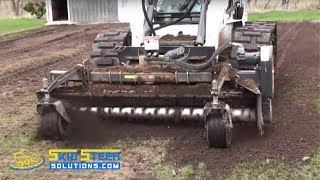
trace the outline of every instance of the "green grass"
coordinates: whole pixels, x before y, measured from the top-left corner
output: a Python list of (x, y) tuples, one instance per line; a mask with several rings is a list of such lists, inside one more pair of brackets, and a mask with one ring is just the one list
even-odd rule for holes
[(317, 111), (320, 115), (320, 98), (318, 98), (315, 103), (317, 110)]
[[(290, 85), (288, 86), (288, 90), (284, 93), (285, 98), (300, 106), (303, 106), (310, 105), (314, 108), (310, 109), (311, 110), (317, 112), (320, 114), (320, 108), (319, 87), (319, 82), (318, 78), (312, 79), (310, 79), (307, 81), (298, 80), (297, 78), (294, 78), (289, 81)], [(309, 93), (304, 93), (307, 92)]]
[(0, 36), (6, 35), (8, 34), (15, 33), (23, 31), (35, 29), (44, 27), (46, 22), (45, 19), (38, 19), (31, 18), (27, 19), (0, 19)]
[(311, 157), (311, 161), (305, 166), (301, 169), (298, 169), (294, 174), (295, 177), (297, 177), (297, 179), (320, 179), (320, 150), (316, 151), (315, 151)]
[(1, 139), (2, 148), (7, 151), (11, 151), (12, 149), (18, 145), (21, 147), (22, 147), (26, 148), (36, 144), (38, 142), (37, 135), (37, 128), (35, 127), (29, 127), (26, 129), (22, 130), (22, 132), (20, 135), (14, 136), (8, 136), (4, 139)]
[(162, 180), (172, 179), (173, 180), (204, 180), (211, 175), (207, 172), (206, 165), (203, 163), (199, 163), (198, 166), (194, 167), (194, 166), (190, 164), (182, 167), (181, 168), (177, 168), (171, 163), (165, 162), (157, 165), (155, 169), (155, 175), (157, 179)]
[(283, 163), (282, 163), (275, 159), (271, 160), (258, 160), (253, 162), (249, 162), (241, 164), (233, 170), (232, 175), (226, 179), (233, 180), (241, 180), (262, 179), (262, 180), (267, 179), (320, 179), (320, 150), (313, 152), (310, 160), (307, 162), (305, 162), (305, 165), (299, 168), (292, 168)]
[(249, 14), (249, 21), (279, 21), (277, 22), (284, 21), (319, 21), (320, 19), (320, 11), (318, 10), (304, 10), (300, 11), (281, 11), (265, 12), (257, 13), (259, 12)]
[(280, 163), (275, 160), (266, 160), (264, 161), (260, 160), (256, 160), (258, 161), (249, 162), (241, 164), (235, 169), (233, 170), (232, 175), (228, 178), (226, 179), (233, 180), (241, 180), (260, 179), (286, 179), (289, 177), (290, 173), (287, 167), (282, 163)]

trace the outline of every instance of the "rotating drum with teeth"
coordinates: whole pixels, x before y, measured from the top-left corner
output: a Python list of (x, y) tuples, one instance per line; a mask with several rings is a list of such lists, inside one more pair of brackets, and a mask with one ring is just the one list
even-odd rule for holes
[[(174, 119), (185, 120), (196, 121), (203, 120), (204, 113), (204, 109), (202, 108), (156, 108), (131, 107), (123, 107), (125, 108), (116, 107), (112, 108), (108, 107), (103, 108), (101, 107), (82, 107), (80, 108), (73, 108), (73, 110), (81, 112), (88, 112), (95, 113), (102, 117), (126, 118), (137, 119)], [(233, 122), (242, 122), (247, 123), (256, 121), (256, 113), (254, 109), (244, 108), (239, 108), (235, 109), (231, 109), (231, 115)]]

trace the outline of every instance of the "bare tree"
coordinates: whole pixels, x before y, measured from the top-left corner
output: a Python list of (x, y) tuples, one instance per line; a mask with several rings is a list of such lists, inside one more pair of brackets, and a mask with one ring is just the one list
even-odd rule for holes
[(284, 9), (288, 9), (289, 5), (289, 0), (282, 0), (282, 6)]
[(247, 0), (247, 6), (251, 9), (252, 9), (251, 2), (251, 0)]
[(20, 10), (21, 0), (11, 0), (12, 4), (12, 8), (16, 16), (19, 16), (20, 14)]
[(265, 10), (269, 5), (271, 1), (272, 0), (268, 0), (268, 1), (264, 7)]
[[(257, 4), (257, 0), (247, 0), (247, 2), (249, 6), (251, 9), (255, 9)], [(252, 4), (252, 2), (253, 2), (253, 3)]]
[(259, 0), (254, 0), (254, 7), (258, 6), (257, 5), (257, 1)]

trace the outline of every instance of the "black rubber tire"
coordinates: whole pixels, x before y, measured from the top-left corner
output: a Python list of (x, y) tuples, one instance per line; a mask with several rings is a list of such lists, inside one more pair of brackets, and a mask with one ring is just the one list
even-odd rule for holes
[(112, 31), (103, 33), (97, 35), (92, 46), (91, 59), (92, 64), (96, 67), (104, 67), (108, 66), (119, 65), (120, 63), (118, 56), (118, 53), (112, 50), (117, 46), (119, 47), (122, 46), (131, 46), (131, 33), (128, 31)]
[(60, 114), (54, 111), (50, 111), (42, 116), (40, 127), (40, 133), (43, 138), (50, 140), (63, 140), (69, 130), (69, 126), (70, 126), (67, 121), (62, 118)]
[(225, 126), (222, 120), (222, 117), (213, 116), (209, 116), (207, 119), (206, 129), (207, 137), (207, 141), (210, 148), (214, 147), (215, 148), (226, 148), (230, 147), (231, 143), (232, 135), (232, 131)]

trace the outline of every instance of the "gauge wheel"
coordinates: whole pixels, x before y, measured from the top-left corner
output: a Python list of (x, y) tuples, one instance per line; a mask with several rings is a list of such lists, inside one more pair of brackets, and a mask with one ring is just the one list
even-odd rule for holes
[(51, 111), (43, 115), (41, 122), (40, 131), (42, 136), (47, 139), (54, 140), (63, 140), (67, 133), (69, 129), (69, 124), (58, 112), (54, 111)]
[(210, 148), (214, 147), (215, 148), (226, 148), (230, 147), (231, 143), (232, 135), (232, 130), (226, 126), (227, 124), (224, 119), (222, 115), (209, 115), (207, 119), (206, 127), (207, 137), (208, 144)]

